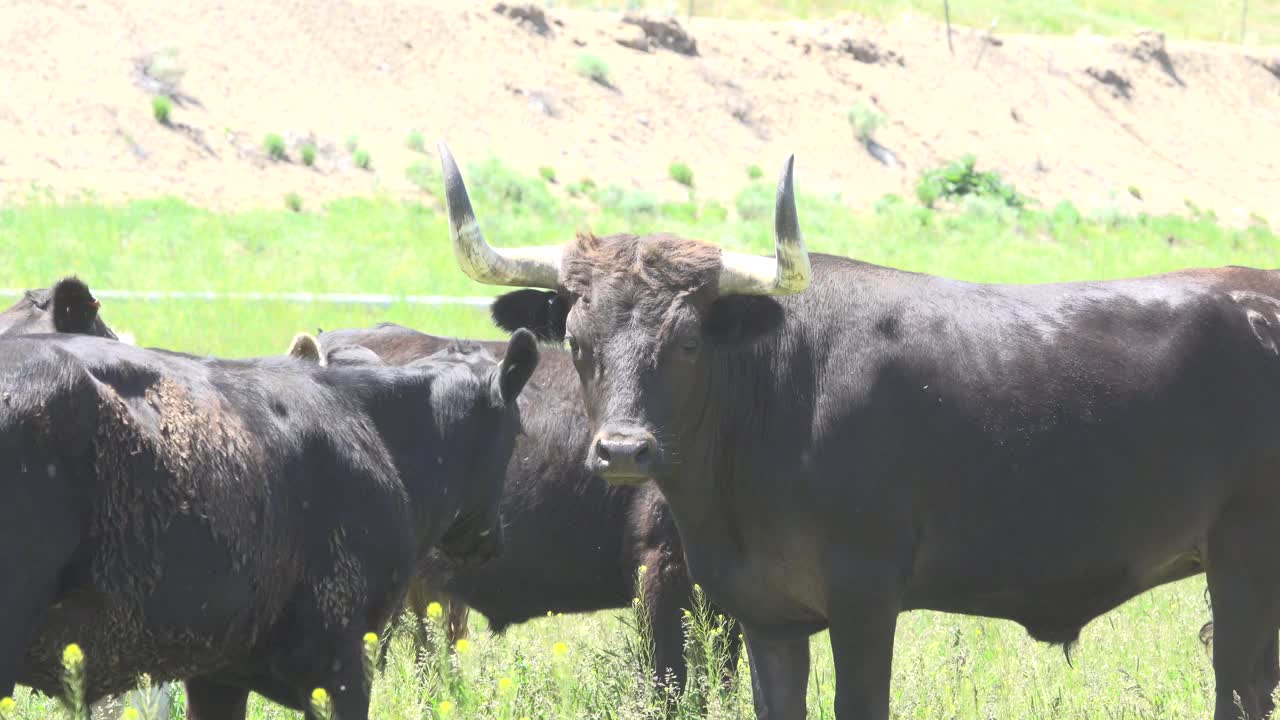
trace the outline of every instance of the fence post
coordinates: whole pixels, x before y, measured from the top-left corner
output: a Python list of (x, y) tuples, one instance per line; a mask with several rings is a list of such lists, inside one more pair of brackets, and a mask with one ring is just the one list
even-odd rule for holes
[(944, 0), (944, 12), (946, 24), (948, 48), (953, 56), (954, 54), (954, 48), (952, 40), (952, 32), (949, 9), (949, 0)]

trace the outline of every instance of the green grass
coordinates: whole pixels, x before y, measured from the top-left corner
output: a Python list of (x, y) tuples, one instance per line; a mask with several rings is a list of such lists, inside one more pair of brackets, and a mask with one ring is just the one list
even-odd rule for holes
[(694, 179), (693, 172), (688, 164), (681, 162), (674, 162), (669, 165), (668, 172), (670, 178), (680, 184), (688, 188), (692, 189), (694, 185)]
[(300, 151), (302, 163), (309, 167), (313, 166), (315, 162), (317, 154), (317, 149), (315, 145), (310, 143), (302, 145)]
[[(34, 197), (0, 211), (0, 287), (38, 287), (74, 270), (99, 289), (328, 292), (489, 296), (504, 289), (472, 283), (455, 266), (439, 209), (380, 197), (336, 201), (301, 214), (282, 207), (235, 213), (212, 213), (169, 198), (114, 205)], [(1209, 657), (1197, 640), (1197, 630), (1208, 618), (1199, 577), (1143, 595), (1086, 628), (1069, 668), (1059, 649), (1036, 644), (1014, 623), (925, 612), (905, 613), (898, 626), (892, 695), (894, 718), (1084, 718), (1191, 719), (1211, 714), (1212, 680)], [(1113, 278), (1189, 267), (1235, 264), (1280, 268), (1280, 238), (1261, 225), (1246, 229), (1225, 229), (1204, 211), (1188, 217), (1131, 217), (1107, 208), (1094, 211), (1069, 206), (1013, 208), (982, 194), (965, 196), (949, 211), (926, 209), (913, 200), (887, 195), (872, 212), (852, 213), (839, 200), (800, 194), (800, 217), (810, 249), (969, 280), (1019, 282)], [(403, 638), (397, 641), (389, 670), (375, 685), (373, 716), (427, 719), (444, 699), (456, 704), (455, 718), (532, 718), (603, 717), (631, 720), (653, 717), (644, 685), (624, 650), (636, 641), (626, 611), (537, 619), (494, 638), (474, 614), (472, 648), (454, 665), (414, 665)], [(505, 246), (566, 241), (577, 228), (601, 232), (666, 230), (715, 241), (735, 250), (769, 251), (774, 183), (761, 177), (746, 184), (730, 212), (716, 202), (659, 203), (644, 192), (580, 183), (585, 202), (566, 204), (550, 193), (542, 178), (521, 176), (495, 158), (483, 158), (465, 169), (476, 207), (491, 243)], [(297, 331), (367, 326), (385, 319), (438, 334), (501, 338), (481, 307), (231, 301), (150, 301), (104, 298), (103, 315), (113, 327), (133, 333), (141, 345), (234, 357), (279, 354)], [(833, 717), (833, 674), (826, 634), (815, 636), (809, 701), (811, 717)], [(739, 692), (713, 704), (712, 718), (750, 717), (744, 669)], [(52, 715), (53, 703), (22, 690), (15, 699), (26, 718)], [(252, 720), (300, 717), (254, 697)], [(552, 651), (558, 641), (569, 649), (562, 657)], [(682, 710), (676, 720), (696, 717)]]
[[(950, 9), (953, 23), (986, 28), (994, 17), (999, 17), (998, 32), (1070, 34), (1087, 27), (1101, 34), (1117, 35), (1128, 34), (1140, 27), (1150, 27), (1166, 32), (1170, 37), (1240, 42), (1242, 0), (1169, 1), (1157, 0), (951, 0)], [(943, 0), (865, 0), (853, 4), (836, 0), (696, 0), (694, 6), (697, 15), (755, 19), (825, 18), (849, 12), (889, 19), (907, 12), (943, 20)], [(1248, 4), (1247, 39), (1251, 44), (1280, 44), (1280, 2), (1251, 0)], [(565, 6), (611, 10), (640, 8), (661, 12), (671, 7), (667, 0), (566, 0)], [(675, 4), (682, 21), (689, 4)]]

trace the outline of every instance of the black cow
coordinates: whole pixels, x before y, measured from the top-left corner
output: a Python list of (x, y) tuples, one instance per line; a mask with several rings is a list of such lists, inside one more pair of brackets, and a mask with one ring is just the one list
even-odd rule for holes
[(75, 277), (68, 277), (59, 281), (50, 289), (27, 290), (16, 304), (0, 313), (0, 336), (7, 335), (53, 333), (83, 334), (118, 339), (99, 315), (100, 303), (93, 295), (86, 283)]
[(0, 527), (0, 693), (10, 694), (16, 681), (50, 694), (60, 691), (62, 648), (75, 641), (85, 652), (87, 700), (134, 686), (138, 673), (187, 681), (189, 718), (243, 717), (249, 690), (293, 708), (304, 708), (314, 687), (327, 688), (340, 720), (366, 719), (368, 699), (363, 667), (363, 635), (384, 625), (400, 602), (420, 551), (438, 543), (455, 557), (481, 561), (499, 551), (498, 497), (520, 422), (516, 399), (537, 363), (534, 337), (519, 332), (499, 364), (479, 346), (458, 344), (404, 368), (374, 364), (372, 352), (323, 368), (288, 357), (227, 361), (144, 349), (89, 336), (16, 337), (0, 340), (0, 485), (7, 517)]
[(887, 719), (895, 617), (916, 608), (1012, 619), (1040, 640), (1070, 645), (1089, 621), (1152, 587), (1205, 572), (1212, 599), (1217, 720), (1236, 719), (1235, 692), (1250, 718), (1267, 714), (1280, 672), (1276, 641), (1280, 619), (1280, 272), (1236, 267), (1191, 270), (1136, 279), (1039, 285), (972, 284), (806, 252), (799, 230), (788, 158), (777, 193), (775, 258), (745, 256), (672, 235), (582, 236), (562, 247), (494, 251), (482, 238), (456, 165), (442, 146), (452, 236), (460, 266), (479, 281), (550, 288), (540, 297), (525, 290), (494, 305), (500, 326), (534, 325), (569, 343), (595, 435), (586, 464), (613, 483), (656, 479), (676, 516), (692, 576), (745, 627), (758, 717), (804, 717), (809, 635), (829, 628), (836, 672), (836, 713), (841, 719)]
[[(425, 556), (416, 588), (421, 599), (409, 608), (422, 614), (426, 601), (440, 593), (483, 612), (496, 634), (511, 625), (554, 612), (587, 612), (628, 606), (635, 597), (637, 570), (644, 565), (643, 591), (654, 636), (654, 665), (658, 683), (670, 678), (675, 688), (684, 688), (686, 680), (682, 613), (691, 606), (692, 591), (680, 539), (665, 501), (653, 485), (611, 486), (592, 476), (584, 462), (591, 435), (568, 353), (555, 348), (542, 353), (540, 364), (525, 390), (524, 429), (510, 462), (500, 513), (508, 542), (505, 554), (479, 567), (461, 567), (436, 551)], [(373, 329), (348, 329), (321, 333), (320, 344), (329, 348), (352, 344), (376, 351), (388, 364), (409, 364), (445, 346), (451, 340), (384, 322)], [(737, 626), (729, 633), (729, 661), (732, 668), (739, 651)], [(485, 341), (484, 346), (498, 356), (505, 344)]]

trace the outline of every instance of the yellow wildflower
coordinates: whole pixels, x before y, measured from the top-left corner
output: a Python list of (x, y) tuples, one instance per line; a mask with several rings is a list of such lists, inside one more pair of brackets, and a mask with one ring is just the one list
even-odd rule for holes
[(63, 659), (63, 665), (69, 668), (80, 666), (84, 660), (84, 654), (78, 644), (72, 643), (64, 648)]
[(568, 651), (568, 646), (563, 642), (556, 642), (553, 646), (553, 653), (556, 657), (560, 657), (566, 655)]
[(457, 641), (455, 648), (458, 654), (464, 655), (470, 651), (471, 645), (470, 641), (464, 638)]
[(7, 718), (14, 712), (16, 704), (12, 697), (7, 696), (0, 699), (0, 717)]
[(141, 720), (141, 714), (134, 708), (130, 707), (125, 709), (121, 716), (121, 720)]
[(323, 706), (327, 704), (329, 699), (329, 696), (327, 692), (324, 688), (315, 688), (311, 694), (312, 702), (319, 706)]
[(644, 575), (647, 571), (647, 566), (642, 564), (638, 568), (638, 572), (640, 575)]
[(498, 681), (497, 685), (499, 693), (506, 693), (511, 691), (514, 685), (513, 681), (507, 677), (503, 677)]
[(438, 715), (443, 718), (450, 716), (454, 708), (454, 703), (449, 700), (444, 700), (439, 703), (437, 710)]
[(432, 601), (427, 608), (427, 614), (429, 618), (438, 619), (442, 616), (443, 610), (442, 605), (438, 602)]

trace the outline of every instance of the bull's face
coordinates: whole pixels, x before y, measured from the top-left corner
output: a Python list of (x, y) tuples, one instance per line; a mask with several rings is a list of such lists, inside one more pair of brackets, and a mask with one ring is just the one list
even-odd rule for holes
[[(501, 554), (504, 541), (499, 510), (508, 463), (522, 428), (518, 398), (539, 362), (535, 337), (527, 329), (514, 332), (501, 362), (495, 360), (482, 346), (474, 343), (455, 343), (432, 355), (410, 363), (406, 367), (420, 367), (430, 370), (430, 424), (439, 436), (437, 453), (426, 461), (428, 481), (445, 483), (442, 504), (450, 514), (441, 535), (433, 535), (446, 555), (465, 564), (480, 564)], [(287, 354), (323, 365), (384, 365), (380, 355), (363, 346), (347, 345), (324, 349), (315, 337), (303, 333), (295, 338)]]
[(538, 285), (551, 291), (521, 290), (500, 297), (492, 309), (495, 321), (504, 328), (529, 327), (545, 339), (567, 341), (582, 385), (586, 406), (595, 434), (588, 451), (587, 462), (590, 471), (615, 484), (637, 484), (666, 473), (680, 461), (675, 442), (704, 420), (710, 371), (719, 365), (716, 356), (737, 351), (745, 344), (775, 328), (782, 321), (782, 308), (770, 296), (799, 292), (808, 285), (809, 265), (796, 219), (789, 159), (779, 183), (775, 258), (737, 255), (704, 243), (666, 235), (581, 236), (564, 247), (497, 250), (484, 242), (456, 166), (443, 145), (441, 149), (454, 250), (461, 266), (472, 278), (493, 284)]
[(457, 462), (461, 475), (453, 484), (453, 492), (458, 492), (456, 513), (440, 542), (440, 548), (450, 557), (465, 564), (479, 564), (499, 556), (504, 544), (500, 513), (500, 503), (505, 484), (507, 466), (522, 428), (518, 397), (537, 366), (538, 354), (535, 337), (526, 330), (518, 330), (512, 337), (502, 360), (498, 362), (478, 344), (458, 344), (437, 352), (418, 363), (450, 363), (470, 377), (453, 372), (447, 381), (433, 386), (432, 403), (437, 427), (444, 432), (445, 451), (464, 453)]

